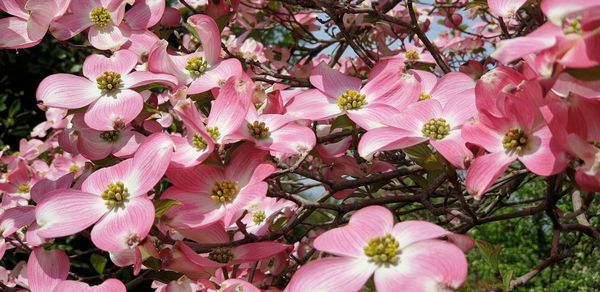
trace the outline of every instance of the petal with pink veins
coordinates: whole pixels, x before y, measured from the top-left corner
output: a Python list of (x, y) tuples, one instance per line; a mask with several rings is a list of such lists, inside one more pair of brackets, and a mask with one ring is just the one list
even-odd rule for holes
[(160, 84), (166, 86), (170, 88), (174, 88), (178, 82), (174, 76), (167, 74), (158, 73), (154, 73), (146, 71), (136, 71), (128, 74), (122, 77), (123, 83), (124, 88), (133, 88), (151, 84)]
[(12, 49), (27, 48), (34, 46), (40, 43), (41, 39), (36, 40), (32, 39), (28, 36), (28, 23), (27, 21), (17, 17), (7, 17), (3, 18), (0, 18), (0, 34), (3, 38), (0, 38), (0, 48), (8, 48)]
[(336, 100), (327, 96), (319, 90), (313, 89), (304, 92), (293, 97), (293, 99), (286, 107), (287, 115), (301, 119), (316, 121), (332, 118), (341, 114), (341, 111)]
[(509, 18), (515, 16), (517, 10), (528, 0), (488, 0), (488, 5), (491, 11), (495, 16)]
[(118, 26), (115, 26), (111, 24), (106, 25), (104, 28), (99, 28), (96, 26), (92, 26), (88, 32), (88, 39), (90, 43), (96, 48), (102, 50), (113, 50), (117, 49), (127, 42), (131, 32), (130, 28), (124, 23)]
[(163, 133), (155, 133), (145, 139), (136, 152), (133, 159), (131, 172), (127, 174), (125, 181), (129, 188), (130, 194), (134, 196), (142, 195), (153, 189), (156, 184), (161, 180), (167, 169), (170, 162), (174, 146), (173, 142), (167, 134)]
[(391, 116), (398, 114), (399, 112), (395, 107), (381, 103), (376, 103), (374, 104), (369, 104), (357, 110), (347, 110), (346, 113), (350, 119), (356, 123), (359, 126), (367, 131), (372, 129), (377, 128), (384, 126), (384, 121), (388, 119)]
[(234, 58), (231, 58), (221, 61), (214, 65), (214, 67), (209, 67), (209, 70), (202, 75), (195, 79), (191, 82), (188, 90), (188, 94), (195, 94), (205, 92), (214, 88), (220, 87), (230, 78), (234, 76), (240, 76), (243, 71), (241, 64), (238, 59)]
[(102, 284), (95, 286), (90, 286), (89, 284), (82, 282), (70, 280), (64, 281), (57, 285), (53, 292), (71, 291), (86, 292), (126, 292), (126, 288), (124, 284), (120, 281), (116, 279), (106, 279)]
[(532, 148), (530, 153), (526, 150), (521, 156), (520, 154), (518, 158), (529, 170), (538, 175), (543, 176), (549, 176), (555, 174), (564, 170), (567, 165), (569, 160), (562, 149), (552, 140), (552, 134), (548, 127), (544, 126), (533, 134), (533, 137), (529, 137), (530, 141), (528, 146)]
[(144, 0), (142, 1), (136, 1), (134, 5), (130, 9), (126, 11), (124, 18), (133, 30), (141, 30), (152, 27), (159, 22), (163, 15), (165, 8), (165, 0)]
[(138, 60), (137, 56), (134, 52), (127, 50), (120, 50), (115, 52), (109, 57), (99, 54), (92, 54), (86, 58), (83, 64), (83, 75), (91, 80), (95, 80), (105, 72), (114, 72), (119, 73), (123, 77), (133, 70), (136, 65)]
[(101, 96), (101, 92), (95, 83), (85, 78), (69, 74), (58, 73), (49, 76), (43, 79), (36, 92), (36, 97), (38, 101), (42, 101), (46, 106), (70, 109), (77, 109), (88, 105), (96, 100)]
[(209, 65), (214, 65), (220, 60), (221, 44), (221, 38), (219, 29), (215, 21), (212, 17), (205, 15), (201, 14), (197, 14), (192, 16), (187, 19), (187, 23), (193, 27), (197, 32), (201, 42), (205, 54), (205, 58)]
[(540, 7), (549, 20), (556, 25), (562, 25), (563, 20), (569, 15), (577, 12), (586, 10), (596, 6), (600, 6), (600, 3), (595, 1), (585, 0), (571, 0), (567, 2), (560, 0), (543, 0)]
[(397, 224), (393, 228), (392, 235), (394, 236), (400, 245), (400, 248), (406, 247), (416, 243), (420, 241), (434, 239), (442, 237), (452, 233), (439, 226), (429, 222), (425, 221), (405, 221)]
[(375, 152), (382, 151), (405, 148), (429, 140), (424, 137), (414, 137), (412, 133), (406, 130), (394, 127), (382, 127), (380, 128), (372, 129), (363, 135), (358, 146), (358, 151), (361, 157), (368, 159), (372, 158), (372, 157)]
[(474, 122), (468, 122), (462, 126), (461, 131), (461, 135), (463, 139), (467, 142), (480, 146), (484, 148), (490, 152), (500, 152), (504, 151), (502, 143), (504, 136), (480, 123)]
[(0, 215), (0, 235), (4, 238), (9, 236), (26, 225), (28, 225), (35, 221), (35, 206), (17, 206), (6, 210)]
[[(84, 16), (75, 14), (67, 14), (52, 21), (49, 30), (52, 35), (57, 39), (63, 41), (71, 38), (93, 25), (89, 18)], [(88, 2), (87, 0), (82, 2)]]
[(296, 271), (284, 292), (322, 291), (360, 291), (376, 269), (376, 266), (369, 263), (366, 260), (346, 257), (330, 257), (312, 261), (305, 265)]
[(454, 166), (462, 169), (466, 168), (465, 163), (469, 161), (473, 158), (473, 153), (465, 146), (466, 142), (461, 136), (460, 130), (454, 130), (450, 131), (449, 135), (439, 140), (430, 139), (430, 144), (449, 162)]
[(497, 49), (491, 54), (491, 57), (499, 61), (503, 64), (508, 64), (529, 54), (536, 53), (549, 48), (556, 44), (556, 39), (552, 37), (540, 37), (527, 36), (506, 40), (504, 40), (497, 45)]
[(52, 238), (70, 235), (78, 232), (90, 226), (98, 221), (108, 210), (103, 199), (98, 195), (72, 189), (62, 189), (53, 191), (49, 194), (47, 198), (38, 204), (35, 211), (36, 221), (40, 228), (38, 232), (39, 236), (47, 238)]
[(242, 245), (232, 248), (231, 252), (234, 256), (233, 260), (228, 264), (236, 264), (241, 263), (252, 262), (260, 260), (267, 260), (273, 256), (277, 254), (286, 250), (290, 246), (282, 243), (272, 242), (267, 241), (265, 242), (260, 242), (250, 243)]
[[(167, 172), (167, 177), (174, 185), (182, 190), (193, 192), (210, 193), (213, 187), (215, 182), (225, 180), (225, 175), (222, 169), (211, 165), (199, 165), (193, 168), (179, 169), (169, 169)], [(203, 179), (197, 179), (201, 177)]]
[(171, 187), (162, 194), (161, 198), (166, 199), (172, 199), (181, 203), (172, 207), (164, 214), (163, 218), (169, 218), (167, 220), (172, 227), (181, 228), (198, 228), (207, 226), (223, 218), (225, 211), (222, 204), (216, 202), (211, 199), (209, 194), (195, 193), (182, 190), (176, 187)]
[(226, 227), (231, 226), (238, 218), (240, 214), (240, 211), (253, 201), (257, 200), (257, 199), (266, 197), (268, 186), (266, 182), (260, 182), (252, 185), (247, 186), (239, 192), (233, 202), (225, 205), (225, 213), (223, 217), (223, 222)]
[(359, 92), (361, 87), (361, 82), (360, 78), (348, 76), (334, 69), (330, 68), (325, 62), (321, 62), (320, 64), (314, 67), (311, 73), (310, 80), (311, 84), (330, 97), (336, 99), (340, 97), (346, 90), (353, 90)]
[(53, 291), (54, 288), (66, 279), (69, 273), (70, 265), (69, 258), (64, 251), (56, 249), (50, 250), (46, 250), (42, 247), (37, 247), (32, 250), (27, 263), (27, 270), (29, 289), (32, 291)]
[(514, 161), (516, 157), (512, 157), (505, 154), (504, 151), (497, 152), (488, 154), (475, 158), (468, 169), (466, 180), (466, 186), (467, 192), (475, 197), (475, 198), (480, 199), (483, 195), (500, 175), (507, 169), (508, 165)]
[(103, 131), (107, 131), (115, 129), (115, 124), (128, 124), (136, 118), (143, 108), (143, 99), (142, 95), (135, 91), (128, 89), (124, 89), (114, 94), (104, 95), (95, 102), (90, 105), (84, 116), (85, 123), (90, 127), (96, 130)]
[(147, 236), (154, 222), (155, 211), (152, 203), (147, 197), (135, 197), (126, 201), (123, 207), (113, 207), (93, 228), (91, 234), (91, 238), (95, 246), (105, 251), (111, 252), (115, 252), (134, 247)]

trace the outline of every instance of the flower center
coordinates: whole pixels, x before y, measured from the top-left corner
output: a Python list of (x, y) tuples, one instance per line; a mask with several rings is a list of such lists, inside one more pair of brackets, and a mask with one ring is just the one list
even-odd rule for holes
[(418, 100), (421, 101), (428, 100), (432, 98), (433, 97), (429, 94), (425, 92), (422, 92), (419, 97)]
[(227, 263), (233, 259), (233, 254), (229, 248), (221, 247), (217, 247), (213, 249), (212, 249), (208, 256), (209, 259), (216, 262), (223, 263)]
[(367, 104), (365, 95), (361, 94), (355, 90), (346, 90), (338, 99), (338, 105), (341, 111), (348, 110), (356, 110)]
[(219, 203), (229, 203), (233, 201), (239, 190), (237, 183), (233, 181), (228, 180), (221, 181), (215, 182), (211, 192), (211, 198), (214, 202)]
[(413, 50), (409, 50), (405, 52), (405, 57), (410, 60), (418, 60), (420, 58), (420, 54), (417, 51)]
[(252, 219), (255, 224), (260, 224), (266, 219), (266, 215), (264, 211), (256, 211), (258, 212), (254, 212), (253, 217)]
[(101, 139), (109, 143), (113, 143), (117, 141), (120, 135), (120, 131), (118, 130), (112, 130), (110, 131), (105, 131), (101, 133), (99, 135)]
[(216, 140), (220, 137), (220, 133), (218, 127), (207, 127), (206, 129), (210, 136), (215, 140)]
[(19, 193), (27, 193), (30, 191), (30, 187), (29, 184), (25, 183), (23, 183), (19, 185), (17, 189)]
[(104, 94), (109, 93), (113, 91), (118, 88), (121, 84), (122, 83), (121, 76), (119, 73), (111, 71), (105, 71), (101, 76), (97, 77), (97, 86)]
[(128, 237), (127, 242), (126, 242), (129, 247), (132, 248), (138, 245), (140, 242), (141, 241), (138, 235), (137, 234), (133, 234)]
[(528, 141), (528, 137), (522, 129), (516, 128), (511, 128), (505, 135), (502, 142), (504, 148), (509, 151), (514, 151), (518, 153), (522, 153), (527, 146)]
[(119, 181), (115, 183), (110, 183), (107, 188), (102, 192), (101, 196), (105, 201), (106, 206), (123, 206), (125, 200), (129, 197), (129, 193), (127, 187), (124, 186), (123, 182)]
[(366, 247), (364, 247), (364, 253), (369, 257), (371, 261), (380, 266), (397, 265), (398, 261), (399, 248), (399, 244), (396, 239), (389, 233), (382, 237), (376, 237), (371, 239)]
[(5, 163), (0, 162), (0, 173), (7, 173), (8, 171), (8, 165)]
[(438, 140), (442, 139), (448, 135), (450, 128), (450, 126), (444, 118), (433, 118), (423, 125), (422, 132), (424, 136), (434, 140)]
[(269, 137), (270, 133), (269, 134), (269, 129), (264, 122), (255, 121), (251, 124), (247, 124), (248, 131), (252, 137), (256, 138), (258, 140), (264, 139), (268, 137)]
[(583, 17), (579, 16), (578, 17), (570, 19), (566, 19), (563, 23), (563, 33), (566, 34), (582, 34), (582, 27), (581, 22), (582, 18)]
[(206, 149), (208, 145), (206, 141), (202, 136), (197, 133), (193, 135), (193, 146), (199, 151), (201, 151)]
[(103, 7), (96, 7), (92, 9), (91, 10), (89, 14), (90, 21), (96, 25), (97, 26), (102, 28), (106, 26), (111, 20), (109, 10)]
[(79, 170), (79, 166), (74, 164), (75, 165), (73, 165), (69, 168), (69, 172), (71, 173), (75, 173)]
[(196, 78), (202, 75), (206, 72), (208, 67), (208, 63), (205, 61), (203, 57), (195, 57), (188, 59), (185, 69), (188, 70), (193, 77)]

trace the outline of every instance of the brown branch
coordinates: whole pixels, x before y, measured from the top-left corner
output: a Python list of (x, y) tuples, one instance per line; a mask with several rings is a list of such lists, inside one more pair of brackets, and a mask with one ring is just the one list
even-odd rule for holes
[(419, 26), (417, 17), (414, 9), (412, 0), (407, 0), (407, 8), (412, 22), (411, 29), (418, 37), (422, 41), (424, 45), (431, 54), (444, 73), (448, 73), (451, 72), (450, 68), (442, 57), (440, 52), (436, 46), (432, 44), (427, 35), (423, 32)]

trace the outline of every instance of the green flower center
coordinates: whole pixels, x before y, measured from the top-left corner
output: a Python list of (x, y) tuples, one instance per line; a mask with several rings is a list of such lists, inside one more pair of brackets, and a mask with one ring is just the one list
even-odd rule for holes
[(563, 33), (566, 34), (582, 34), (582, 31), (583, 33), (581, 22), (582, 18), (583, 17), (579, 16), (578, 17), (571, 19), (566, 19), (563, 24)]
[(423, 125), (422, 132), (424, 136), (434, 140), (438, 140), (442, 139), (447, 136), (450, 130), (450, 126), (444, 118), (433, 118)]
[(103, 7), (96, 7), (92, 9), (91, 10), (89, 14), (90, 21), (96, 25), (97, 26), (102, 28), (106, 26), (111, 20), (109, 10)]
[(206, 149), (208, 145), (206, 141), (200, 134), (196, 133), (193, 137), (193, 146), (199, 151), (205, 150)]
[(252, 219), (255, 224), (260, 224), (266, 219), (266, 215), (264, 211), (258, 211), (253, 214), (253, 218)]
[(121, 76), (119, 73), (111, 71), (106, 71), (96, 79), (97, 81), (97, 86), (104, 94), (112, 92), (120, 86), (122, 82)]
[(509, 151), (514, 151), (518, 153), (522, 153), (526, 149), (528, 141), (528, 137), (522, 129), (516, 128), (511, 128), (505, 135), (502, 142), (504, 148)]
[(117, 141), (120, 135), (120, 131), (118, 130), (112, 130), (110, 131), (105, 131), (100, 133), (100, 138), (105, 141), (111, 143), (113, 143)]
[(219, 127), (207, 127), (206, 129), (209, 135), (215, 140), (217, 140), (220, 136), (220, 132), (218, 128)]
[(421, 93), (418, 99), (420, 101), (422, 101), (427, 100), (432, 98), (433, 97), (429, 94), (425, 92)]
[(338, 105), (341, 111), (348, 110), (356, 110), (367, 104), (365, 95), (361, 94), (355, 90), (346, 90), (338, 99)]
[(215, 182), (211, 192), (211, 198), (214, 202), (219, 203), (229, 203), (233, 201), (239, 190), (237, 183), (233, 181), (228, 180), (221, 181)]
[(124, 186), (123, 182), (119, 181), (115, 183), (110, 183), (107, 188), (102, 192), (101, 196), (105, 201), (106, 206), (123, 206), (125, 200), (129, 197), (129, 193), (127, 187)]
[(30, 189), (30, 188), (29, 184), (25, 183), (23, 183), (19, 185), (17, 189), (19, 193), (29, 193)]
[(364, 253), (369, 257), (371, 261), (380, 266), (397, 265), (398, 261), (399, 248), (399, 244), (396, 239), (389, 233), (382, 237), (376, 237), (371, 239), (366, 247), (364, 247)]
[(269, 129), (264, 122), (255, 121), (251, 124), (247, 124), (247, 128), (250, 135), (258, 140), (264, 139), (269, 137), (270, 135)]
[(413, 60), (418, 60), (420, 58), (420, 54), (417, 51), (413, 50), (409, 50), (405, 52), (405, 57), (410, 60), (415, 61)]
[(78, 166), (74, 164), (75, 165), (73, 165), (69, 168), (69, 172), (72, 173), (74, 173), (78, 171), (79, 170), (79, 166)]
[(230, 249), (229, 248), (221, 247), (217, 247), (213, 249), (212, 249), (208, 256), (209, 259), (216, 262), (223, 263), (227, 263), (232, 260), (234, 256)]
[(188, 59), (185, 69), (188, 70), (193, 77), (196, 78), (202, 75), (206, 72), (208, 68), (208, 64), (204, 59), (203, 57), (195, 57)]

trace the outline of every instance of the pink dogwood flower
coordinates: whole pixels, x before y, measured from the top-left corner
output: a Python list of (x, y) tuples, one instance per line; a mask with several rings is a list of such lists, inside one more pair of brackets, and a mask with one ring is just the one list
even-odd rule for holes
[(159, 83), (168, 86), (175, 86), (176, 80), (171, 75), (139, 71), (132, 72), (138, 61), (136, 54), (128, 50), (121, 50), (116, 52), (109, 58), (96, 54), (88, 56), (83, 65), (83, 77), (61, 73), (48, 76), (40, 83), (35, 96), (47, 106), (68, 109), (75, 109), (88, 106), (84, 116), (85, 123), (92, 128), (101, 131), (110, 131), (125, 126), (134, 119), (143, 110), (143, 96), (132, 88), (134, 88), (153, 83)]
[(405, 221), (394, 225), (394, 217), (388, 209), (378, 206), (371, 206), (362, 209), (353, 214), (348, 225), (327, 231), (316, 238), (313, 244), (317, 250), (334, 255), (309, 262), (297, 271), (284, 291), (288, 292), (311, 291), (359, 291), (373, 274), (376, 289), (381, 292), (392, 291), (435, 291), (458, 288), (467, 276), (467, 261), (462, 251), (454, 244), (438, 239), (452, 234), (446, 230), (429, 222), (419, 221)]
[(0, 19), (0, 35), (3, 35), (0, 39), (0, 48), (8, 48), (15, 49), (32, 47), (40, 43), (47, 31), (52, 20), (64, 14), (69, 6), (70, 0), (31, 0), (27, 1), (5, 0), (0, 2), (0, 10), (14, 16)]
[(500, 117), (496, 117), (480, 112), (479, 121), (465, 124), (462, 129), (462, 136), (466, 141), (484, 147), (489, 153), (474, 159), (467, 172), (466, 185), (468, 193), (479, 199), (487, 191), (496, 178), (500, 176), (513, 161), (519, 160), (532, 172), (538, 175), (547, 176), (555, 174), (563, 170), (568, 162), (564, 151), (554, 139), (552, 134), (541, 113), (530, 101), (513, 97), (506, 100), (503, 111), (504, 115)]
[(64, 236), (76, 233), (96, 223), (91, 233), (91, 239), (98, 248), (108, 251), (118, 251), (136, 246), (140, 242), (146, 237), (154, 221), (154, 207), (151, 201), (146, 195), (162, 177), (168, 166), (172, 153), (173, 143), (166, 134), (158, 133), (148, 137), (135, 154), (133, 158), (125, 160), (113, 166), (97, 170), (84, 180), (80, 190), (72, 189), (59, 189), (50, 193), (36, 208), (36, 221), (39, 228), (37, 234), (42, 237), (49, 238)]
[(171, 207), (164, 216), (169, 225), (178, 228), (197, 228), (201, 226), (206, 226), (220, 220), (224, 221), (225, 226), (230, 226), (237, 218), (241, 210), (254, 200), (265, 196), (267, 191), (267, 185), (263, 180), (274, 171), (274, 166), (266, 162), (267, 152), (255, 149), (252, 144), (248, 143), (238, 147), (232, 155), (230, 162), (224, 167), (202, 164), (193, 168), (181, 169), (171, 169), (167, 172), (167, 176), (173, 184), (160, 198), (178, 200), (181, 204)]
[(510, 18), (515, 16), (517, 11), (527, 0), (488, 0), (488, 6), (490, 10), (495, 16), (499, 17)]

